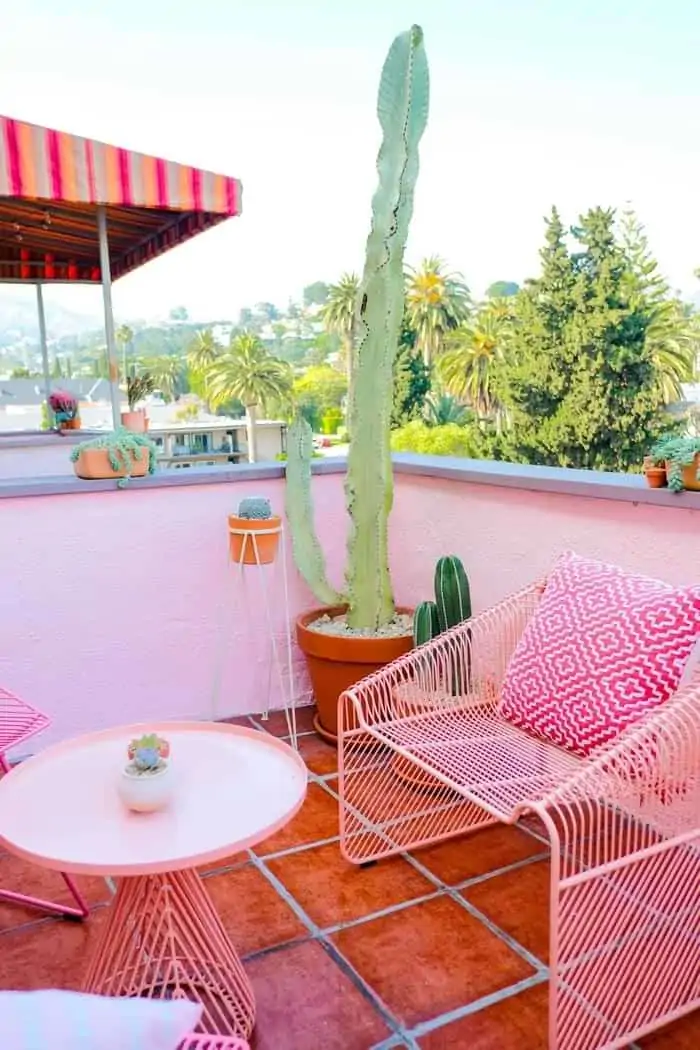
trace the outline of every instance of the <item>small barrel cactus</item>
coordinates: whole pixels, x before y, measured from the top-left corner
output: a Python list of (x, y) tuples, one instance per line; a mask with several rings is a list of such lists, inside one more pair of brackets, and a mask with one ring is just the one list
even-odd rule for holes
[(248, 497), (241, 500), (238, 507), (238, 517), (249, 520), (265, 520), (272, 517), (272, 513), (270, 500), (264, 497)]
[(424, 601), (418, 605), (414, 612), (413, 631), (414, 645), (419, 646), (432, 639), (440, 633), (437, 604), (432, 601)]

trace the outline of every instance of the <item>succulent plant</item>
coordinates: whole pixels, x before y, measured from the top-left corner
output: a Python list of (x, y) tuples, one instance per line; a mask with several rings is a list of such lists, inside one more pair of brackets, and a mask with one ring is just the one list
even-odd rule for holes
[(163, 767), (170, 753), (170, 747), (168, 742), (156, 734), (147, 734), (130, 742), (128, 749), (128, 757), (135, 772), (141, 773), (152, 772)]
[(353, 355), (349, 413), (350, 442), (346, 483), (346, 506), (351, 521), (346, 572), (347, 594), (339, 592), (327, 581), (323, 551), (314, 531), (311, 486), (312, 433), (308, 424), (299, 417), (289, 426), (286, 505), (296, 564), (316, 597), (326, 604), (348, 603), (348, 626), (376, 631), (392, 620), (395, 610), (388, 561), (388, 521), (393, 499), (393, 481), (389, 440), (393, 385), (392, 367), (398, 345), (404, 304), (404, 253), (418, 172), (418, 146), (427, 123), (429, 99), (429, 77), (422, 30), (415, 26), (395, 39), (384, 62), (379, 89), (377, 110), (383, 136), (377, 162), (379, 184), (372, 201), (372, 221), (366, 248), (366, 259), (355, 308), (355, 328), (359, 336)]
[(78, 414), (78, 402), (74, 395), (66, 391), (57, 390), (50, 393), (47, 400), (50, 408), (53, 413), (57, 423), (67, 422), (76, 418)]
[(70, 457), (73, 462), (77, 461), (82, 451), (97, 450), (101, 449), (107, 451), (111, 468), (116, 471), (126, 468), (127, 476), (118, 480), (118, 487), (124, 488), (130, 477), (130, 468), (140, 459), (143, 448), (148, 450), (149, 461), (148, 474), (154, 474), (156, 467), (156, 460), (157, 450), (155, 444), (144, 434), (136, 433), (121, 427), (114, 431), (79, 444), (71, 452)]
[(659, 440), (651, 450), (651, 457), (655, 465), (667, 464), (668, 480), (668, 488), (674, 492), (684, 491), (683, 468), (690, 466), (694, 463), (696, 455), (700, 452), (700, 438), (671, 436)]
[(145, 373), (139, 376), (133, 375), (127, 377), (126, 388), (128, 405), (130, 411), (134, 411), (138, 403), (154, 392), (155, 386), (155, 380), (149, 373)]
[(264, 497), (247, 497), (242, 499), (239, 503), (237, 514), (239, 518), (250, 520), (265, 520), (272, 517), (272, 513), (270, 500)]

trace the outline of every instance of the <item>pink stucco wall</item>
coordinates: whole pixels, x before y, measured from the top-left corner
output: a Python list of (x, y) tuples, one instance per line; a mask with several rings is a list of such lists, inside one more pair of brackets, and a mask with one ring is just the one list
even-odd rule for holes
[[(0, 500), (0, 682), (43, 708), (55, 722), (42, 743), (103, 726), (153, 718), (208, 717), (260, 710), (267, 692), (269, 657), (264, 611), (252, 569), (242, 584), (226, 561), (226, 517), (243, 495), (267, 494), (277, 509), (283, 505), (283, 481), (217, 484)], [(444, 552), (462, 556), (470, 576), (475, 610), (483, 609), (545, 571), (559, 552), (568, 548), (678, 582), (700, 581), (700, 524), (698, 512), (417, 477), (398, 473), (391, 529), (391, 552), (397, 601), (411, 604), (431, 595), (434, 560)], [(314, 478), (317, 517), (333, 580), (342, 583), (346, 524), (340, 473)], [(315, 603), (289, 561), (291, 615)], [(284, 634), (279, 578), (270, 581), (276, 636)], [(214, 703), (219, 640), (224, 655), (217, 707)], [(279, 703), (280, 692), (273, 681), (272, 704)], [(299, 690), (307, 687), (299, 661)]]

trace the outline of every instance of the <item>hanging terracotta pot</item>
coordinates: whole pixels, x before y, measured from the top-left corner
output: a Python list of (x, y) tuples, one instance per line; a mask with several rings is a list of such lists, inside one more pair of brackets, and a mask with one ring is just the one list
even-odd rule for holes
[(276, 558), (279, 544), (281, 525), (281, 519), (278, 515), (263, 519), (250, 519), (231, 514), (228, 517), (230, 557), (233, 563), (251, 565), (259, 564), (264, 565), (273, 563)]

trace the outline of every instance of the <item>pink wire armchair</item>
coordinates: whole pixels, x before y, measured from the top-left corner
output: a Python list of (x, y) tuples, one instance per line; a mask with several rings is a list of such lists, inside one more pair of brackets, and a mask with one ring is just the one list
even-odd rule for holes
[[(542, 585), (532, 586), (402, 658), (344, 694), (339, 701), (340, 812), (341, 846), (345, 858), (358, 864), (411, 850), (498, 822), (513, 823), (528, 812), (538, 815), (551, 844), (549, 1050), (614, 1050), (695, 1009), (700, 1003), (700, 686), (698, 679), (586, 759), (529, 735), (498, 716), (500, 691), (510, 659), (541, 598)], [(462, 696), (448, 684), (469, 679)]]
[[(6, 754), (9, 749), (22, 744), (27, 740), (50, 725), (48, 717), (15, 695), (0, 687), (0, 774), (4, 775), (11, 770)], [(0, 899), (34, 907), (46, 912), (74, 919), (85, 919), (89, 913), (88, 905), (71, 876), (63, 874), (63, 878), (76, 906), (64, 905), (29, 896), (25, 894), (0, 888)]]
[(205, 1034), (194, 1034), (187, 1037), (184, 1042), (180, 1044), (179, 1050), (250, 1050), (249, 1044), (240, 1038), (235, 1036), (228, 1036)]

